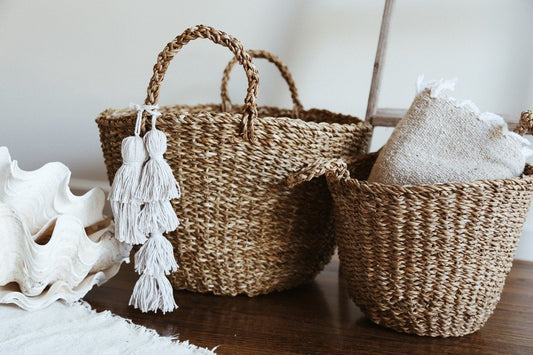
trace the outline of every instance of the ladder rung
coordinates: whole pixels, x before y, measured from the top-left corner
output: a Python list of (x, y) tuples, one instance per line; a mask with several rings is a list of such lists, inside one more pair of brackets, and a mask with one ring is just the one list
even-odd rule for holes
[[(406, 109), (390, 108), (378, 108), (375, 114), (371, 115), (367, 120), (375, 127), (392, 127), (396, 126), (399, 121), (405, 114), (407, 110)], [(518, 120), (511, 116), (503, 114), (498, 115), (502, 116), (507, 123), (510, 130), (514, 129), (518, 123)]]

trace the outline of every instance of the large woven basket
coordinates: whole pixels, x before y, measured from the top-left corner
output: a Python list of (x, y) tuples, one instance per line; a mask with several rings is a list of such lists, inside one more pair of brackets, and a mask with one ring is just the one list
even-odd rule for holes
[[(378, 153), (364, 154), (348, 167), (343, 161), (317, 162), (297, 177), (304, 180), (325, 173), (335, 206), (335, 226), (342, 276), (347, 282), (348, 292), (354, 301), (373, 322), (398, 331), (428, 336), (460, 336), (475, 332), (483, 326), (493, 312), (499, 300), (507, 275), (511, 268), (515, 251), (533, 194), (533, 167), (528, 164), (522, 176), (508, 179), (412, 186), (386, 185), (366, 181)], [(533, 126), (533, 115), (530, 111), (523, 114), (519, 131), (523, 134)]]
[[(187, 30), (169, 43), (159, 55), (148, 88), (146, 104), (157, 105), (160, 86), (170, 61), (185, 44), (197, 38), (205, 38), (230, 49), (239, 63), (244, 67), (248, 82), (248, 87), (244, 105), (229, 108), (229, 103), (186, 106), (161, 106), (162, 117), (158, 118), (158, 128), (167, 134), (168, 149), (165, 155), (182, 190), (182, 198), (172, 202), (181, 225), (167, 236), (174, 246), (176, 260), (181, 268), (170, 277), (174, 288), (227, 295), (246, 294), (250, 296), (290, 288), (311, 280), (330, 259), (334, 248), (332, 225), (332, 202), (324, 177), (294, 188), (287, 188), (286, 177), (319, 157), (348, 159), (365, 151), (372, 131), (371, 125), (355, 117), (337, 114), (323, 110), (304, 110), (295, 100), (296, 111), (270, 107), (256, 107), (258, 75), (251, 58), (238, 41), (225, 33), (206, 26), (197, 26)], [(132, 109), (107, 109), (97, 119), (105, 161), (110, 182), (121, 163), (120, 148), (121, 140), (133, 133), (136, 114)]]

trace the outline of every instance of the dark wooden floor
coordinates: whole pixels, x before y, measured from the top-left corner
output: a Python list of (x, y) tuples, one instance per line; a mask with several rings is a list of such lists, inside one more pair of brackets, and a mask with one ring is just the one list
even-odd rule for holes
[(245, 297), (225, 297), (176, 291), (175, 296), (180, 308), (171, 314), (143, 314), (127, 305), (136, 277), (130, 265), (125, 266), (117, 276), (106, 284), (91, 291), (85, 298), (97, 310), (110, 310), (114, 313), (156, 330), (163, 335), (179, 335), (179, 340), (188, 340), (195, 345), (211, 348), (218, 346), (216, 352), (220, 354), (447, 354), (533, 354), (533, 263), (515, 261), (500, 302), (493, 316), (478, 333), (458, 338), (429, 338), (397, 333), (373, 324), (364, 316), (348, 297), (342, 283), (338, 279), (338, 261), (334, 260), (317, 278), (315, 282), (289, 291), (251, 298)]

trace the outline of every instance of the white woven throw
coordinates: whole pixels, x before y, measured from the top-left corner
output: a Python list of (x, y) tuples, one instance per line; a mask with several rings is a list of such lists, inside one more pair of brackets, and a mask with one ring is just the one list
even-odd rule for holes
[(89, 304), (80, 302), (69, 305), (60, 302), (56, 302), (45, 309), (29, 312), (12, 305), (0, 305), (0, 354), (101, 354), (214, 354), (210, 350), (199, 348), (186, 342), (181, 342), (169, 337), (161, 337), (153, 330), (134, 324), (130, 321), (115, 315), (107, 311), (98, 313), (90, 309)]
[(526, 159), (532, 151), (527, 147), (530, 143), (524, 138), (513, 132), (509, 131), (503, 117), (487, 112), (481, 113), (474, 103), (468, 100), (458, 100), (445, 93), (454, 89), (456, 80), (444, 80), (423, 82), (420, 76), (418, 83), (418, 93), (410, 108), (395, 129), (380, 153), (368, 180), (386, 184), (411, 185), (430, 184), (448, 182), (464, 182), (482, 179), (502, 179), (518, 176), (523, 172)]

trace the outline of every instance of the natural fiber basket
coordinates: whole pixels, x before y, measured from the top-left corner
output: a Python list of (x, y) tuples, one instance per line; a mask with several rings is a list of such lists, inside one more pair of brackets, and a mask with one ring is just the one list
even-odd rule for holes
[[(258, 75), (251, 58), (238, 41), (225, 33), (206, 26), (198, 26), (187, 30), (169, 43), (159, 55), (148, 88), (146, 104), (157, 105), (160, 86), (171, 59), (191, 40), (205, 38), (230, 49), (239, 63), (244, 67), (248, 82), (248, 87), (244, 105), (225, 110), (220, 104), (164, 106), (160, 108), (162, 115), (157, 122), (157, 127), (167, 135), (168, 149), (165, 155), (182, 190), (182, 198), (172, 202), (181, 225), (167, 236), (173, 245), (180, 270), (170, 276), (174, 288), (227, 295), (246, 294), (250, 296), (290, 288), (313, 279), (330, 259), (334, 248), (334, 238), (332, 232), (332, 203), (324, 177), (291, 189), (286, 186), (286, 177), (317, 158), (337, 158), (348, 159), (365, 151), (372, 131), (371, 125), (355, 117), (337, 114), (323, 110), (303, 110), (296, 100), (297, 112), (273, 107), (256, 107)], [(136, 114), (132, 109), (107, 109), (97, 119), (105, 161), (110, 182), (121, 163), (120, 148), (121, 140), (133, 132)], [(288, 82), (294, 95), (296, 91), (291, 78)]]
[[(335, 228), (342, 274), (347, 282), (348, 292), (358, 306), (375, 323), (403, 332), (429, 336), (460, 336), (474, 332), (481, 328), (493, 312), (499, 300), (507, 275), (511, 268), (515, 251), (533, 194), (533, 167), (528, 164), (522, 176), (508, 179), (412, 186), (387, 185), (365, 182), (378, 154), (365, 154), (348, 168), (342, 161), (318, 162), (291, 180), (294, 185), (325, 172), (335, 206)], [(533, 115), (530, 111), (523, 113), (518, 132), (523, 134), (533, 128)]]

